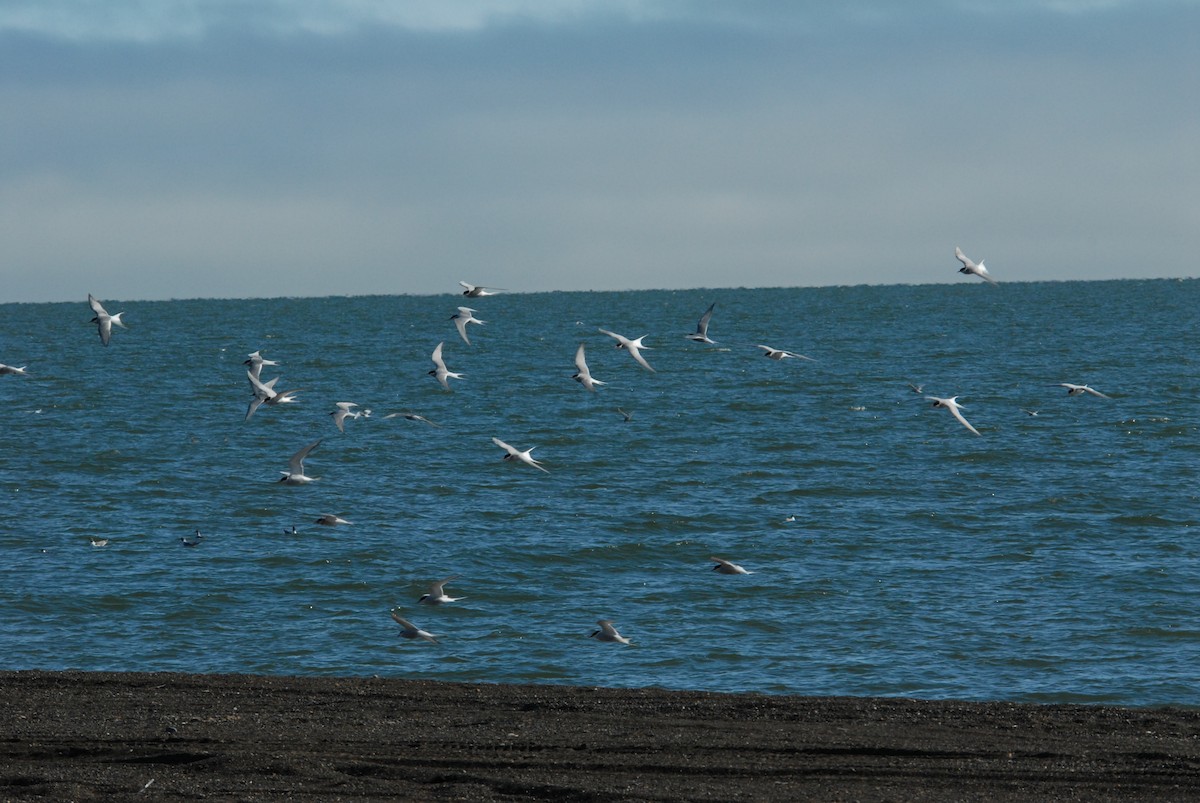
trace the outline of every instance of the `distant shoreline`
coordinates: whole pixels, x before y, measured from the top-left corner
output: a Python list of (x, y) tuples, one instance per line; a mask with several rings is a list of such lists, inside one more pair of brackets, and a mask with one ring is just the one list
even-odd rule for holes
[(145, 789), (147, 799), (233, 798), (251, 800), (457, 799), (461, 800), (644, 799), (794, 800), (799, 799), (990, 799), (1168, 800), (1200, 797), (1200, 711), (1188, 709), (910, 700), (887, 698), (809, 697), (543, 685), (493, 685), (398, 679), (86, 672), (0, 671), (0, 723), (4, 740), (0, 800), (127, 798)]

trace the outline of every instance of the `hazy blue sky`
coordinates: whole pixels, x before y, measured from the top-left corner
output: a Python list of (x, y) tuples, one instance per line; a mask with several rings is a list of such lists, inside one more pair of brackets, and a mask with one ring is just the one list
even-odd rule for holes
[(107, 299), (454, 292), (458, 279), (515, 290), (662, 288), (974, 281), (956, 273), (956, 244), (1003, 280), (1196, 276), (1192, 256), (1200, 252), (1199, 2), (1180, 0), (694, 0), (408, 0), (200, 0), (148, 3), (137, 0), (0, 0), (0, 301)]

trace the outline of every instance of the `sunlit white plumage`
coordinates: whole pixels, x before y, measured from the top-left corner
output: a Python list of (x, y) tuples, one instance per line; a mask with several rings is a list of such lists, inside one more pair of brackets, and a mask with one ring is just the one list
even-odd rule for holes
[(436, 423), (421, 415), (414, 413), (408, 412), (406, 413), (391, 413), (384, 416), (384, 419), (389, 419), (397, 417), (402, 417), (408, 420), (422, 422), (434, 427), (440, 427), (441, 425)]
[(524, 463), (549, 474), (549, 471), (530, 455), (535, 447), (531, 447), (525, 451), (521, 451), (497, 438), (492, 438), (493, 443), (503, 449), (506, 453), (502, 459), (509, 462), (516, 461)]
[(962, 406), (957, 401), (958, 396), (945, 398), (930, 396), (924, 396), (925, 399), (933, 402), (933, 407), (948, 409), (955, 418), (967, 429), (978, 436), (980, 433), (965, 419), (960, 410)]
[(248, 369), (255, 378), (261, 378), (261, 371), (263, 366), (278, 366), (280, 363), (276, 361), (266, 359), (262, 357), (260, 351), (256, 351), (248, 355), (248, 359), (242, 363), (250, 367)]
[(429, 592), (423, 595), (418, 599), (418, 603), (432, 605), (437, 605), (455, 602), (466, 598), (464, 597), (452, 597), (445, 594), (444, 587), (446, 583), (458, 577), (458, 575), (453, 575), (444, 579), (431, 583), (429, 587)]
[(304, 447), (290, 457), (288, 471), (282, 471), (283, 477), (278, 481), (290, 485), (298, 485), (305, 484), (315, 481), (320, 478), (307, 476), (304, 472), (304, 459), (320, 444), (322, 439), (319, 439)]
[(961, 249), (957, 247), (955, 249), (955, 256), (963, 265), (959, 270), (960, 273), (971, 275), (975, 275), (993, 284), (996, 283), (987, 270), (982, 260), (977, 264), (964, 255)]
[(763, 350), (763, 357), (777, 361), (789, 358), (793, 358), (814, 361), (811, 357), (784, 350), (774, 348), (766, 345), (758, 344), (757, 347)]
[(449, 391), (450, 387), (448, 382), (448, 378), (462, 379), (464, 375), (460, 373), (451, 372), (447, 368), (443, 358), (442, 353), (444, 342), (440, 342), (435, 348), (432, 354), (431, 358), (435, 366), (433, 370), (429, 371), (428, 375), (434, 376), (444, 389)]
[(294, 396), (302, 390), (298, 389), (283, 391), (275, 391), (274, 386), (280, 377), (276, 377), (265, 383), (253, 374), (252, 368), (246, 372), (252, 389), (253, 396), (248, 406), (245, 420), (249, 419), (262, 403), (271, 406), (294, 403), (298, 401)]
[(27, 375), (26, 368), (28, 366), (16, 367), (7, 365), (0, 363), (0, 375), (16, 375), (23, 376)]
[(646, 335), (633, 340), (611, 331), (603, 329), (599, 329), (599, 331), (613, 338), (617, 341), (615, 348), (627, 350), (636, 362), (647, 370), (654, 372), (654, 370), (642, 355), (640, 350), (645, 349), (649, 350), (650, 347), (644, 345), (643, 341)]
[(390, 612), (391, 618), (395, 621), (403, 628), (399, 635), (404, 638), (411, 639), (422, 639), (434, 643), (439, 643), (437, 637), (432, 634), (417, 627), (409, 621), (399, 615), (394, 611)]
[(350, 525), (351, 522), (334, 514), (330, 514), (321, 514), (318, 518), (314, 520), (314, 523), (324, 526), (333, 526)]
[(597, 623), (601, 628), (591, 633), (589, 637), (594, 638), (602, 642), (618, 643), (627, 645), (632, 644), (630, 640), (619, 633), (610, 620), (601, 619)]
[(575, 354), (574, 363), (578, 371), (571, 377), (577, 381), (586, 389), (593, 392), (596, 390), (596, 386), (607, 384), (604, 382), (593, 378), (587, 364), (585, 354), (585, 346), (581, 342)]
[(715, 301), (699, 319), (696, 332), (684, 335), (686, 338), (692, 341), (715, 345), (716, 341), (710, 339), (708, 333), (709, 323), (712, 317), (715, 306)]
[(347, 417), (357, 418), (359, 414), (354, 412), (352, 408), (359, 406), (352, 402), (336, 402), (337, 409), (330, 413), (337, 428), (344, 433), (344, 422)]
[(475, 310), (466, 307), (460, 306), (457, 313), (451, 316), (460, 335), (467, 345), (471, 345), (466, 329), (467, 324), (473, 323), (482, 325), (487, 322), (474, 317)]
[(473, 285), (461, 280), (458, 282), (464, 289), (462, 295), (470, 298), (490, 296), (497, 294), (498, 288), (489, 288)]
[(1089, 394), (1101, 398), (1111, 398), (1111, 397), (1094, 389), (1087, 385), (1083, 385), (1063, 382), (1057, 385), (1067, 389), (1067, 394), (1073, 396), (1085, 394)]
[(121, 320), (122, 313), (111, 315), (106, 311), (99, 300), (89, 294), (88, 302), (95, 315), (90, 321), (97, 324), (99, 335), (103, 345), (109, 345), (113, 325), (127, 328)]
[(741, 566), (719, 557), (710, 557), (709, 560), (714, 561), (716, 565), (713, 566), (713, 570), (721, 574), (734, 575), (747, 575), (753, 573)]

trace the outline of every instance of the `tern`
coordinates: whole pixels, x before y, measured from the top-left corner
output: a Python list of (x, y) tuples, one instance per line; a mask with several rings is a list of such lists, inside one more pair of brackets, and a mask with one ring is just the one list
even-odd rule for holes
[(908, 383), (909, 389), (914, 393), (918, 395), (922, 395), (924, 391), (924, 384), (920, 384)]
[(577, 381), (586, 389), (593, 392), (596, 390), (596, 386), (606, 384), (604, 381), (597, 380), (592, 377), (586, 362), (585, 351), (585, 347), (582, 342), (579, 346), (575, 355), (574, 362), (578, 371), (571, 377)]
[(649, 349), (650, 347), (644, 345), (642, 341), (646, 335), (641, 336), (634, 341), (621, 335), (605, 329), (599, 329), (599, 331), (613, 338), (617, 341), (615, 347), (619, 349), (624, 349), (628, 351), (636, 362), (647, 370), (653, 372), (655, 371), (641, 354), (640, 349)]
[(445, 594), (444, 589), (445, 584), (459, 576), (453, 575), (444, 579), (431, 583), (429, 587), (429, 593), (424, 594), (418, 599), (418, 603), (432, 605), (437, 605), (459, 601), (466, 597), (452, 597)]
[(313, 523), (325, 526), (331, 526), (348, 525), (352, 523), (334, 514), (321, 514)]
[(262, 357), (260, 351), (256, 351), (248, 355), (248, 359), (243, 362), (243, 365), (247, 365), (251, 374), (256, 378), (261, 378), (261, 371), (263, 366), (277, 366), (281, 364), (276, 361), (266, 359)]
[(717, 564), (712, 567), (714, 571), (722, 574), (733, 575), (747, 575), (753, 573), (741, 566), (724, 559), (717, 557), (710, 557), (709, 560), (713, 561)]
[(27, 375), (26, 368), (28, 366), (17, 367), (1, 364), (0, 365), (0, 375), (16, 375), (25, 376)]
[(686, 334), (685, 337), (691, 341), (715, 345), (716, 341), (711, 340), (708, 336), (708, 331), (709, 323), (712, 317), (715, 306), (715, 302), (709, 306), (709, 307), (699, 320), (695, 333)]
[(447, 378), (463, 379), (463, 374), (449, 371), (446, 366), (442, 356), (442, 351), (444, 342), (440, 342), (435, 348), (432, 354), (431, 358), (436, 368), (428, 372), (428, 375), (434, 376), (444, 389), (449, 391), (450, 387)]
[(401, 637), (409, 639), (423, 639), (432, 643), (439, 643), (436, 636), (428, 632), (418, 628), (406, 619), (398, 615), (395, 611), (391, 611), (390, 614), (392, 619), (398, 623), (403, 629), (399, 634)]
[(1058, 385), (1067, 389), (1067, 394), (1071, 396), (1081, 395), (1085, 393), (1102, 398), (1111, 398), (1111, 397), (1092, 388), (1087, 385), (1083, 385), (1068, 383), (1058, 383)]
[(351, 402), (337, 402), (335, 407), (339, 408), (330, 412), (335, 425), (340, 431), (344, 433), (344, 422), (347, 417), (358, 418), (360, 413), (353, 412), (351, 408), (359, 406), (355, 403)]
[(627, 411), (619, 407), (618, 406), (617, 411), (623, 417), (623, 421), (627, 423), (631, 421), (633, 417), (633, 411)]
[(487, 322), (474, 317), (475, 310), (467, 307), (460, 306), (457, 313), (451, 316), (460, 335), (467, 345), (471, 345), (466, 330), (467, 324), (473, 323), (482, 325)]
[(319, 439), (304, 447), (291, 456), (289, 460), (289, 470), (279, 472), (285, 476), (278, 481), (290, 485), (300, 485), (312, 482), (320, 478), (304, 475), (304, 460), (323, 440)]
[(274, 386), (279, 376), (265, 383), (255, 376), (252, 369), (248, 369), (247, 374), (254, 395), (248, 406), (245, 421), (251, 417), (261, 404), (265, 404), (269, 406), (294, 403), (298, 401), (294, 396), (302, 390), (275, 391)]
[(123, 312), (112, 315), (106, 312), (100, 301), (89, 293), (88, 302), (95, 315), (90, 322), (97, 324), (100, 338), (103, 345), (108, 346), (110, 341), (113, 324), (123, 328), (127, 328), (120, 318)]
[(516, 461), (522, 462), (546, 473), (550, 473), (545, 467), (531, 456), (531, 452), (535, 447), (531, 447), (523, 452), (496, 438), (492, 438), (493, 443), (503, 449), (506, 453), (502, 459), (509, 462)]
[(992, 284), (996, 284), (996, 282), (991, 276), (984, 265), (984, 261), (980, 261), (977, 265), (962, 252), (960, 248), (955, 247), (955, 257), (964, 265), (959, 270), (960, 273), (977, 276)]
[(925, 400), (933, 401), (933, 408), (941, 408), (948, 409), (955, 418), (965, 427), (971, 432), (978, 436), (980, 434), (965, 418), (960, 411), (961, 406), (957, 401), (958, 396), (947, 398), (943, 398), (931, 396), (924, 396)]
[(1035, 410), (1032, 410), (1024, 408), (1020, 408), (1022, 412), (1023, 412), (1032, 417), (1036, 417), (1039, 415), (1039, 411)]
[(499, 288), (488, 288), (480, 286), (476, 286), (460, 280), (459, 283), (464, 289), (462, 295), (470, 298), (490, 296), (494, 295), (498, 292)]
[(421, 415), (414, 413), (391, 413), (384, 416), (384, 419), (389, 419), (397, 417), (404, 417), (406, 420), (422, 422), (434, 427), (440, 427), (441, 425), (434, 422)]
[(185, 536), (181, 536), (179, 539), (183, 546), (188, 547), (195, 547), (199, 545), (204, 536), (199, 530), (196, 530), (194, 537), (191, 541)]
[(597, 623), (601, 628), (594, 631), (588, 636), (602, 642), (607, 642), (618, 643), (627, 645), (632, 644), (630, 640), (622, 636), (615, 628), (610, 620), (600, 619)]
[(776, 349), (770, 346), (760, 344), (756, 346), (764, 351), (763, 356), (769, 359), (778, 361), (788, 358), (793, 358), (814, 361), (813, 358), (803, 355), (784, 350)]
[(110, 540), (106, 538), (100, 538), (93, 536), (89, 536), (91, 545), (93, 547), (98, 548), (107, 546)]

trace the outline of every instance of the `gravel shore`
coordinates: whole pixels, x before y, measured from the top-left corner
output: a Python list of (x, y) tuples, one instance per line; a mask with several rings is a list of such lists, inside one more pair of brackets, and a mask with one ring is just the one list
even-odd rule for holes
[(20, 671), (0, 673), (0, 800), (450, 800), (1049, 800), (1200, 800), (1200, 711), (868, 698), (819, 698), (554, 686), (467, 684), (390, 679)]

